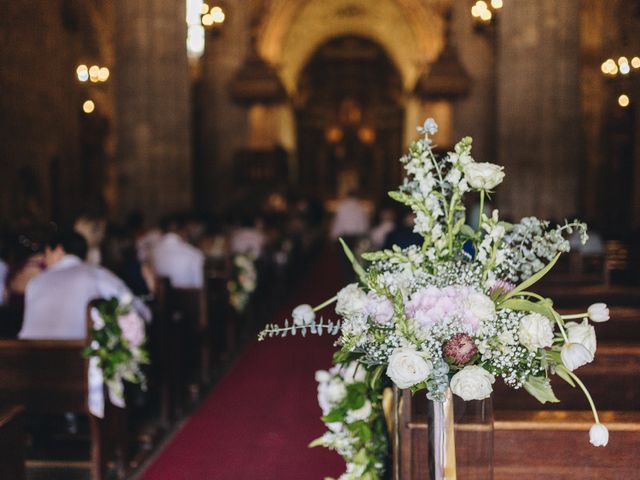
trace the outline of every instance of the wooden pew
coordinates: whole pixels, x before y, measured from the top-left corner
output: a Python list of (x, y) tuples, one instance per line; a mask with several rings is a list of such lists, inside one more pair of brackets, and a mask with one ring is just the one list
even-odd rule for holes
[(166, 376), (168, 388), (163, 394), (168, 398), (162, 402), (168, 412), (163, 413), (174, 419), (182, 416), (191, 397), (200, 393), (201, 389), (209, 385), (210, 381), (211, 336), (209, 325), (206, 294), (204, 289), (177, 289), (172, 287), (167, 279), (161, 277), (157, 282), (158, 287), (156, 293), (160, 315), (165, 317), (162, 321), (164, 325), (155, 336), (155, 350), (160, 351), (164, 358), (159, 360), (163, 366), (162, 370)]
[[(640, 457), (637, 453), (637, 447), (640, 442), (640, 412), (600, 411), (601, 420), (610, 429), (610, 440), (607, 448), (597, 448), (590, 445), (588, 431), (593, 422), (590, 411), (534, 411), (496, 411), (494, 415), (493, 467), (495, 480), (537, 480), (541, 479), (570, 480), (578, 478), (582, 480), (612, 480), (637, 478), (640, 467)], [(400, 442), (398, 451), (393, 460), (397, 472), (392, 478), (396, 480), (423, 480), (428, 478), (427, 450), (428, 434), (425, 412), (411, 415), (411, 395), (406, 390), (402, 395), (402, 410), (400, 424)], [(475, 478), (468, 469), (464, 478)]]
[[(101, 420), (90, 414), (88, 403), (88, 360), (83, 357), (82, 352), (86, 345), (86, 340), (0, 340), (0, 406), (13, 405), (24, 405), (28, 414), (55, 414), (62, 415), (69, 412), (88, 416), (90, 432), (90, 460), (85, 462), (73, 462), (73, 466), (90, 468), (92, 480), (101, 480), (106, 472), (107, 460), (112, 456), (116, 458), (116, 468), (121, 475), (124, 471), (124, 458), (126, 454), (126, 436), (122, 435), (124, 429), (117, 427), (127, 420), (123, 410), (110, 406), (105, 392), (105, 418)], [(47, 462), (51, 465), (64, 466), (70, 464), (62, 462)]]
[(24, 407), (20, 406), (0, 407), (0, 478), (10, 480), (25, 480), (26, 476), (25, 469), (25, 436), (23, 428), (23, 419)]
[[(611, 445), (606, 449), (594, 449), (588, 442), (588, 430), (593, 422), (586, 399), (579, 389), (573, 388), (557, 377), (552, 377), (554, 390), (561, 403), (542, 405), (523, 390), (511, 390), (499, 379), (495, 382), (492, 406), (495, 412), (494, 449), (495, 478), (525, 480), (543, 478), (565, 479), (576, 478), (597, 479), (636, 478), (628, 473), (640, 471), (640, 456), (629, 459), (628, 451), (636, 448), (640, 441), (640, 344), (608, 344), (599, 345), (594, 362), (575, 371), (588, 387), (601, 413), (601, 419), (611, 427)], [(427, 401), (423, 391), (411, 397), (410, 391), (403, 391), (397, 433), (399, 444), (394, 459), (394, 466), (403, 480), (427, 478), (427, 433), (426, 429)]]

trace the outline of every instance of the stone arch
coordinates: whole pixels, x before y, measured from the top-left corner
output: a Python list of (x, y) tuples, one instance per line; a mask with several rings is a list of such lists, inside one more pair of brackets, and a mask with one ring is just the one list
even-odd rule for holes
[(434, 60), (442, 47), (444, 26), (443, 12), (451, 0), (378, 0), (374, 2), (368, 0), (273, 0), (261, 26), (258, 38), (258, 47), (262, 55), (277, 67), (285, 87), (294, 96), (299, 74), (318, 47), (332, 38), (347, 35), (356, 35), (371, 39), (382, 46), (401, 73), (405, 92), (412, 89), (424, 65)]

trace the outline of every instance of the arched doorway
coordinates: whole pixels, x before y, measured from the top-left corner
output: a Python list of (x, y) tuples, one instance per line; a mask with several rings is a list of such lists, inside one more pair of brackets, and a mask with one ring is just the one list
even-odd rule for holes
[(318, 49), (307, 64), (299, 78), (298, 89), (300, 102), (296, 110), (300, 184), (325, 199), (343, 196), (350, 190), (359, 190), (362, 195), (376, 202), (382, 198), (388, 190), (397, 186), (400, 176), (399, 157), (401, 153), (404, 114), (401, 102), (402, 90), (401, 76), (383, 49), (373, 41), (360, 37), (346, 36), (330, 40)]

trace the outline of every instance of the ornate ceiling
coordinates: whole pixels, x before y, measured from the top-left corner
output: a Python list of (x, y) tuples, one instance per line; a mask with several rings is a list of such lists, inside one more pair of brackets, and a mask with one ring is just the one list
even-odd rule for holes
[(449, 0), (338, 0), (256, 0), (253, 5), (258, 16), (257, 23), (258, 48), (263, 57), (277, 67), (286, 89), (291, 93), (295, 93), (300, 72), (317, 49), (332, 38), (347, 35), (361, 36), (377, 42), (387, 53), (401, 73), (405, 91), (412, 90), (419, 75), (425, 64), (434, 60), (443, 47), (444, 11), (452, 4)]

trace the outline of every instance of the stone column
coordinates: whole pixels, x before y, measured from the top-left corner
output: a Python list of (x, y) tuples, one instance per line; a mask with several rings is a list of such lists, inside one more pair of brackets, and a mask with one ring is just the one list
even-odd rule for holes
[(580, 51), (579, 34), (579, 0), (537, 0), (524, 2), (506, 2), (498, 18), (498, 78), (497, 91), (498, 163), (504, 165), (507, 175), (505, 182), (500, 186), (497, 201), (502, 213), (516, 220), (525, 215), (532, 215), (559, 220), (574, 213), (578, 208), (581, 150), (579, 68)]
[(200, 172), (199, 185), (199, 202), (205, 210), (220, 210), (232, 201), (235, 194), (233, 179), (233, 157), (235, 152), (247, 146), (248, 126), (248, 109), (237, 105), (230, 99), (229, 86), (235, 74), (243, 63), (248, 52), (250, 39), (250, 0), (237, 0), (226, 4), (226, 19), (217, 35), (212, 36), (208, 34), (204, 55), (201, 60), (202, 64), (201, 93), (201, 123), (198, 127), (199, 131), (201, 158), (198, 159)]
[(116, 0), (115, 8), (116, 24), (115, 32), (116, 60), (114, 75), (116, 90), (117, 134), (117, 158), (119, 169), (119, 208), (122, 216), (134, 209), (140, 210), (153, 220), (164, 214), (190, 208), (192, 203), (192, 183), (190, 145), (191, 108), (189, 75), (186, 48), (185, 0)]

